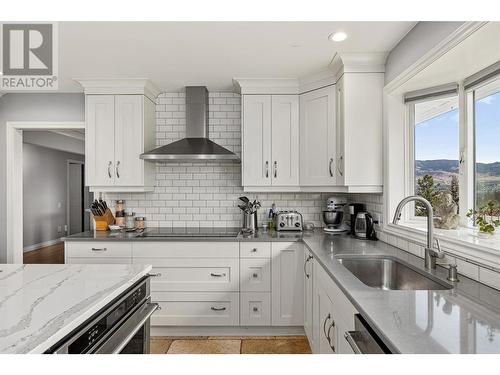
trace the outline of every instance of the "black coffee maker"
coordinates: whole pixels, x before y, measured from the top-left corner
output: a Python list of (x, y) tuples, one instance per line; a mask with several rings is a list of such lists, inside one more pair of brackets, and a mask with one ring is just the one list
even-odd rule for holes
[(365, 205), (361, 203), (351, 203), (349, 204), (348, 205), (348, 212), (350, 216), (349, 218), (350, 222), (350, 227), (349, 234), (354, 235), (355, 233), (355, 223), (357, 215), (360, 212), (364, 212), (365, 210)]

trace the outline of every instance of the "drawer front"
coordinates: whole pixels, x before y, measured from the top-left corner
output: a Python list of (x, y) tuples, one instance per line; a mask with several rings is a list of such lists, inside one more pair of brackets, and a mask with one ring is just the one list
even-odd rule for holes
[(110, 257), (114, 258), (127, 257), (131, 257), (132, 253), (132, 244), (129, 242), (113, 242), (109, 241), (105, 242), (91, 241), (85, 242), (65, 242), (65, 254), (66, 258), (83, 257)]
[(239, 254), (239, 243), (230, 241), (224, 242), (199, 241), (167, 242), (158, 242), (133, 242), (133, 257), (181, 258), (238, 258)]
[(223, 293), (207, 293), (185, 292), (152, 292), (152, 301), (157, 302), (160, 306), (161, 310), (156, 311), (151, 318), (151, 325), (156, 326), (170, 325), (183, 326), (239, 326), (239, 292)]
[(151, 274), (158, 274), (152, 278), (151, 285), (151, 291), (232, 291), (239, 292), (239, 268), (238, 259), (229, 258), (229, 259), (210, 258), (206, 259), (186, 258), (133, 258), (133, 264), (151, 264), (153, 267)]
[(240, 242), (240, 258), (271, 258), (271, 242)]
[(240, 259), (240, 290), (247, 292), (271, 292), (271, 263), (270, 259)]
[(66, 258), (66, 264), (131, 264), (131, 258), (115, 258), (95, 257), (91, 257), (87, 258), (83, 257), (77, 258), (69, 257), (71, 258)]
[(240, 306), (240, 321), (242, 326), (271, 326), (271, 298), (270, 293), (263, 293), (247, 292), (245, 293), (241, 293), (240, 298), (241, 301)]

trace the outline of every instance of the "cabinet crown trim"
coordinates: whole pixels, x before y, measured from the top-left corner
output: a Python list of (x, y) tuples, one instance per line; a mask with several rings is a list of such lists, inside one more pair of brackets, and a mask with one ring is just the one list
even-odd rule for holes
[(144, 95), (154, 102), (155, 102), (156, 98), (162, 91), (152, 83), (149, 79), (145, 78), (117, 79), (81, 79), (75, 78), (74, 80), (82, 86), (85, 94), (116, 95)]

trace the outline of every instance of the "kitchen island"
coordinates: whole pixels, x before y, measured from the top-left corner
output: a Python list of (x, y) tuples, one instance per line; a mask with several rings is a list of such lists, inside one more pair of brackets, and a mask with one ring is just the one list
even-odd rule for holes
[(149, 273), (151, 266), (143, 265), (98, 264), (92, 265), (34, 265), (0, 264), (0, 354), (44, 353), (101, 310)]

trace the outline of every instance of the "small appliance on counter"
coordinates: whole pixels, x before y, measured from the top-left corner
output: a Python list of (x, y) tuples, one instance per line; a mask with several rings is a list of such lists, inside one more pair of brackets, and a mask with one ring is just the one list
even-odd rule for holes
[(298, 212), (294, 210), (289, 211), (279, 211), (275, 214), (274, 218), (275, 222), (275, 227), (276, 231), (302, 231), (303, 225), (302, 215)]
[(324, 229), (325, 232), (332, 233), (342, 233), (347, 231), (347, 230), (343, 223), (344, 212), (344, 208), (347, 203), (346, 198), (332, 196), (327, 199), (326, 206), (326, 210), (323, 210), (323, 220), (326, 226)]
[(350, 226), (350, 230), (349, 234), (354, 235), (355, 235), (355, 223), (357, 215), (359, 212), (363, 212), (367, 209), (365, 209), (365, 205), (361, 203), (349, 203), (348, 206), (349, 220)]
[(376, 233), (375, 233), (373, 217), (367, 212), (358, 212), (355, 219), (354, 230), (354, 236), (359, 239), (373, 240), (377, 240)]

